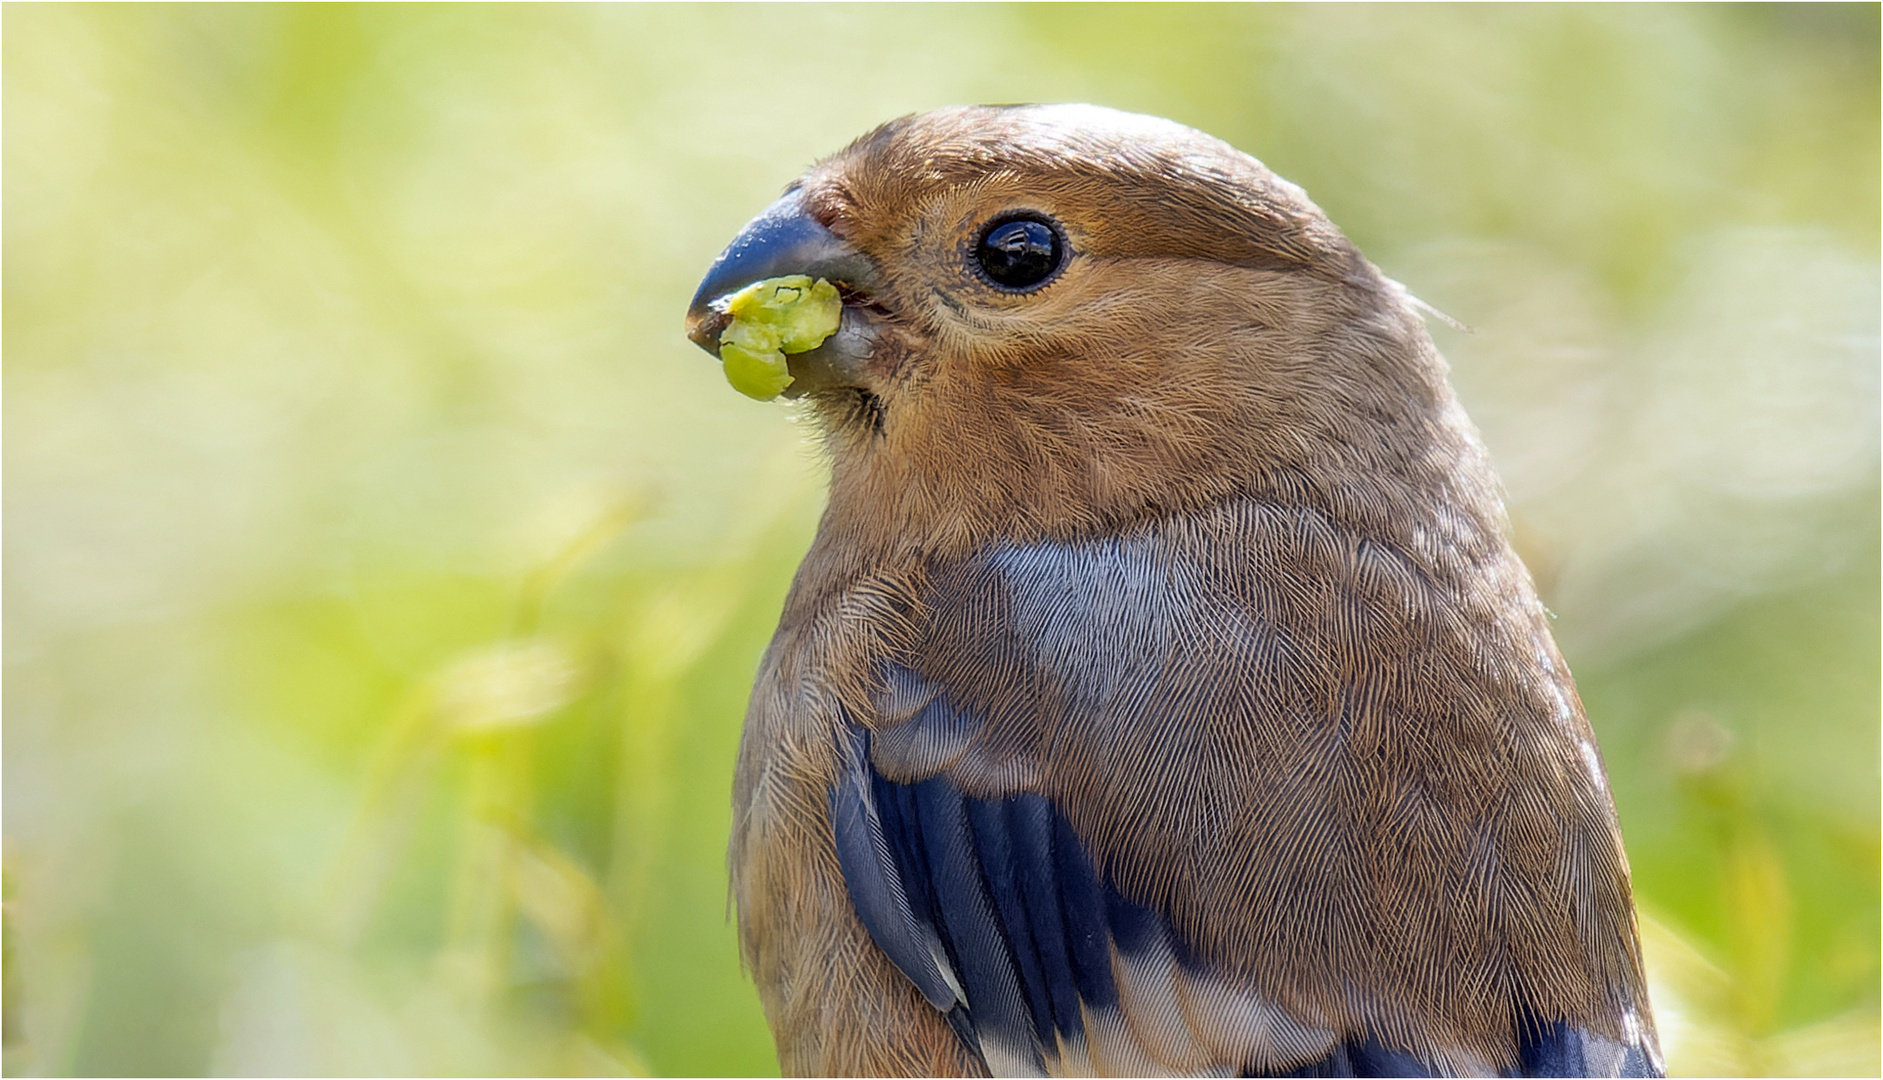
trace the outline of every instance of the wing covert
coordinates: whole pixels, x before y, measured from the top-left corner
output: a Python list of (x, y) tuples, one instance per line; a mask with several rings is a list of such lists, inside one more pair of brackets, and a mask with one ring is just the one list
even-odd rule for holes
[[(1066, 818), (1038, 793), (1021, 793), (991, 800), (966, 796), (942, 775), (907, 784), (890, 781), (871, 762), (872, 733), (854, 725), (845, 779), (831, 792), (837, 846), (859, 915), (874, 939), (981, 1055), (994, 1075), (1090, 1074), (1143, 1075), (1222, 1071), (1225, 1054), (1246, 1054), (1263, 1043), (1301, 1058), (1334, 1045), (1332, 1033), (1307, 1028), (1267, 1004), (1208, 975), (1155, 912), (1129, 901), (1102, 879)], [(1255, 1056), (1239, 1071), (1260, 1067)]]

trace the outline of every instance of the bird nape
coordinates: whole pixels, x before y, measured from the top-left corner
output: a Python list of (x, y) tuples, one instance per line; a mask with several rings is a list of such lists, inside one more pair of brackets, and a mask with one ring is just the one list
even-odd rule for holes
[[(833, 465), (828, 506), (757, 676), (738, 760), (730, 863), (741, 942), (788, 1072), (806, 1074), (1657, 1075), (1660, 1069), (1619, 827), (1592, 733), (1529, 577), (1510, 546), (1497, 481), (1408, 293), (1378, 272), (1299, 189), (1223, 142), (1172, 122), (1087, 106), (958, 107), (892, 121), (809, 169), (713, 263), (688, 313), (688, 336), (717, 356), (723, 340), (763, 344), (761, 396), (797, 396), (821, 422)], [(727, 298), (785, 276), (835, 286), (842, 311), (813, 325), (786, 291), (754, 330)]]

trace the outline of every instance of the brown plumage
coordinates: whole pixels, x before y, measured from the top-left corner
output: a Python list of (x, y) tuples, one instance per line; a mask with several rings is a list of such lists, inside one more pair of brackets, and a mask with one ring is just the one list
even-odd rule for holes
[[(730, 862), (742, 942), (788, 1073), (969, 1074), (984, 1072), (1649, 1072), (1659, 1069), (1619, 832), (1590, 729), (1526, 572), (1510, 547), (1496, 479), (1409, 296), (1370, 265), (1300, 190), (1220, 141), (1168, 122), (1081, 106), (950, 109), (891, 122), (816, 166), (714, 266), (689, 317), (694, 338), (711, 349), (725, 320), (712, 301), (751, 280), (802, 270), (845, 287), (844, 331), (791, 368), (829, 437), (831, 501), (759, 673), (740, 753)], [(1003, 289), (979, 265), (990, 226), (1016, 217), (1052, 227), (1059, 261), (1041, 283)]]

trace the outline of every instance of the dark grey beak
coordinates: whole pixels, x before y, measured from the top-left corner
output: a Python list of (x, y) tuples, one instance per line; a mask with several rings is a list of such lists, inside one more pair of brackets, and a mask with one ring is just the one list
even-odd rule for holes
[[(826, 279), (852, 293), (867, 293), (875, 281), (875, 269), (870, 260), (811, 217), (803, 208), (801, 192), (792, 190), (751, 221), (710, 266), (692, 301), (687, 314), (687, 336), (707, 352), (718, 355), (719, 337), (727, 322), (722, 302), (725, 297), (754, 282), (780, 276), (799, 274)], [(851, 312), (845, 311), (845, 331), (852, 325)], [(826, 351), (822, 348), (802, 355), (809, 358)]]

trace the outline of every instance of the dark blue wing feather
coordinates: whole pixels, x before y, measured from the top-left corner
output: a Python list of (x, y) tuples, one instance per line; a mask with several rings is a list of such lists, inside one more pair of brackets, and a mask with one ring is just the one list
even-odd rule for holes
[[(980, 1050), (998, 1068), (1039, 1072), (1062, 1039), (1083, 1039), (1082, 1009), (1111, 1008), (1118, 1002), (1110, 948), (1135, 946), (1158, 919), (1105, 885), (1066, 822), (1043, 797), (1030, 793), (990, 800), (968, 798), (940, 776), (908, 785), (887, 780), (868, 760), (869, 732), (853, 727), (854, 746), (846, 776), (831, 794), (838, 855), (860, 917), (869, 933), (939, 1010), (964, 1005)], [(945, 959), (945, 968), (933, 960), (937, 950)]]
[(1430, 1077), (1440, 1074), (1414, 1057), (1387, 1049), (1375, 1038), (1369, 1037), (1361, 1040), (1346, 1040), (1339, 1044), (1327, 1057), (1280, 1075), (1296, 1077)]
[(936, 1008), (946, 1013), (961, 1003), (959, 994), (943, 971), (943, 962), (931, 922), (925, 916), (932, 906), (929, 872), (905, 850), (910, 839), (902, 828), (883, 825), (872, 784), (873, 772), (862, 759), (863, 732), (852, 732), (852, 760), (840, 783), (832, 792), (833, 832), (840, 864), (857, 913), (872, 938)]
[(1515, 1075), (1530, 1077), (1573, 1077), (1596, 1076), (1642, 1077), (1659, 1075), (1640, 1044), (1627, 1045), (1556, 1021), (1544, 1024), (1528, 1024), (1519, 1039), (1520, 1070)]

